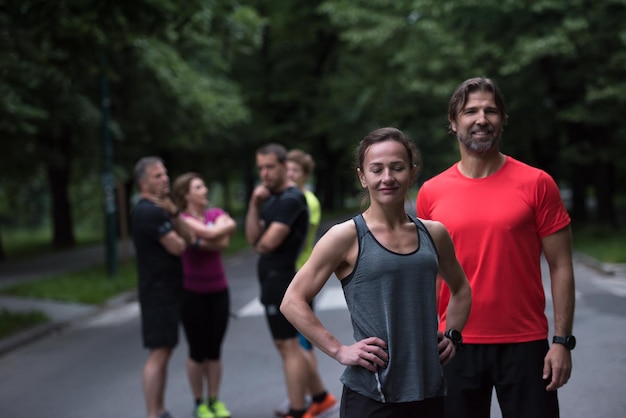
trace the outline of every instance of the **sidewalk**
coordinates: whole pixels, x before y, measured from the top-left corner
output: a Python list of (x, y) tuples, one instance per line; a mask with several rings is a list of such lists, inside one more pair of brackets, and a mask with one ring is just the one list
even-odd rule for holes
[[(4, 339), (0, 339), (0, 356), (14, 349), (49, 333), (59, 330), (75, 321), (95, 314), (103, 310), (126, 303), (135, 298), (135, 291), (114, 297), (102, 305), (94, 305), (60, 302), (48, 300), (31, 299), (0, 295), (0, 312), (4, 309), (15, 312), (42, 311), (49, 317), (50, 322), (14, 334)], [(49, 277), (63, 273), (83, 270), (91, 267), (106, 264), (106, 253), (103, 245), (98, 244), (45, 255), (32, 259), (16, 261), (0, 261), (0, 288), (27, 281)], [(118, 247), (118, 260), (127, 259), (134, 256), (134, 249), (131, 242), (119, 242)]]

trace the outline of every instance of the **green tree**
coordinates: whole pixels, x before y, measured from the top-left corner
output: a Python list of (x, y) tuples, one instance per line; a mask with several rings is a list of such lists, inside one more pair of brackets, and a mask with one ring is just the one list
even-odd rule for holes
[[(596, 2), (579, 0), (565, 3), (546, 0), (524, 4), (515, 1), (463, 0), (441, 2), (432, 0), (398, 1), (383, 0), (371, 1), (327, 0), (322, 6), (350, 50), (368, 64), (359, 74), (365, 99), (361, 101), (363, 109), (375, 109), (377, 103), (383, 103), (388, 112), (376, 112), (416, 136), (425, 157), (426, 175), (443, 169), (451, 154), (450, 139), (443, 139), (447, 100), (455, 85), (468, 77), (484, 75), (497, 79), (507, 97), (511, 122), (505, 134), (505, 149), (511, 154), (546, 169), (559, 180), (569, 182), (574, 192), (573, 218), (580, 221), (587, 218), (585, 202), (588, 185), (594, 189), (600, 218), (615, 225), (614, 193), (620, 191), (616, 180), (625, 176), (617, 161), (624, 157), (625, 147), (619, 139), (624, 131), (624, 124), (618, 113), (623, 106), (624, 80), (618, 75), (624, 73), (624, 21), (626, 10), (623, 0)], [(387, 71), (376, 67), (380, 62), (387, 66)], [(392, 100), (384, 101), (386, 91)], [(362, 114), (373, 116), (365, 110)]]
[(171, 155), (187, 150), (210, 150), (213, 142), (206, 139), (245, 121), (249, 114), (239, 95), (238, 86), (228, 79), (229, 63), (224, 50), (254, 48), (254, 35), (259, 24), (253, 10), (230, 1), (189, 1), (182, 4), (170, 0), (129, 2), (117, 1), (77, 1), (49, 2), (32, 0), (28, 1), (8, 1), (0, 11), (0, 21), (6, 29), (0, 41), (3, 68), (0, 80), (1, 104), (6, 111), (0, 117), (0, 133), (4, 140), (19, 142), (25, 149), (12, 148), (17, 156), (4, 163), (0, 175), (8, 183), (18, 178), (24, 184), (43, 167), (49, 181), (53, 227), (53, 245), (57, 247), (70, 246), (75, 243), (69, 186), (74, 179), (98, 172), (102, 164), (99, 78), (104, 75), (111, 81), (112, 125), (116, 155), (121, 167), (125, 167), (145, 153)]
[[(342, 115), (332, 114), (329, 105), (333, 92), (329, 91), (329, 80), (337, 71), (338, 38), (327, 17), (317, 10), (319, 1), (305, 2), (256, 0), (249, 2), (264, 19), (261, 46), (253, 55), (235, 55), (234, 75), (240, 84), (248, 105), (253, 110), (250, 123), (239, 131), (240, 137), (249, 139), (244, 142), (246, 163), (252, 168), (254, 164), (254, 150), (263, 143), (279, 142), (290, 148), (299, 147), (311, 152), (316, 160), (316, 192), (320, 195), (323, 205), (328, 208), (341, 205), (341, 196), (346, 194), (343, 184), (345, 165), (346, 143), (353, 138), (344, 138), (337, 135), (336, 128), (341, 126)], [(248, 169), (245, 173), (246, 190), (249, 195), (256, 177), (253, 169)]]

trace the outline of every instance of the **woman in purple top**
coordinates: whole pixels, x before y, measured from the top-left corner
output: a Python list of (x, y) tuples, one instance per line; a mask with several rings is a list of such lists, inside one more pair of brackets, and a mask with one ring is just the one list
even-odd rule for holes
[[(195, 243), (187, 248), (182, 256), (184, 275), (183, 288), (184, 286), (182, 321), (189, 348), (189, 354), (187, 362), (187, 373), (195, 403), (195, 418), (229, 418), (230, 413), (218, 397), (222, 371), (221, 348), (229, 317), (229, 300), (228, 285), (220, 252), (229, 245), (230, 239), (236, 228), (236, 222), (220, 208), (208, 208), (208, 189), (198, 173), (186, 173), (176, 179), (173, 186), (173, 199), (182, 212), (185, 220), (196, 237)], [(205, 398), (203, 389), (206, 381), (207, 394)]]

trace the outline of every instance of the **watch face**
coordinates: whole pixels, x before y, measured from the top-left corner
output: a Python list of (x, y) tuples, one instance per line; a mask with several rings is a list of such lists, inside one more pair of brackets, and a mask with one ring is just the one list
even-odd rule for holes
[(576, 338), (572, 335), (567, 337), (566, 338), (566, 346), (571, 350), (573, 350), (575, 348), (576, 344)]
[(462, 343), (462, 336), (460, 332), (456, 330), (452, 329), (451, 329), (446, 332), (446, 336), (452, 340), (455, 344), (459, 344)]

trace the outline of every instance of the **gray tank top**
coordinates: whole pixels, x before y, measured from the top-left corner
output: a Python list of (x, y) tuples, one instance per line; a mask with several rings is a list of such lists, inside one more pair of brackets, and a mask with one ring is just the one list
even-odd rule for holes
[(354, 269), (342, 282), (343, 290), (351, 318), (356, 342), (372, 336), (382, 338), (387, 344), (389, 359), (388, 366), (373, 373), (360, 366), (348, 366), (341, 377), (341, 382), (350, 389), (379, 402), (411, 402), (444, 395), (446, 390), (442, 367), (439, 361), (437, 346), (437, 325), (435, 287), (438, 268), (438, 254), (432, 238), (421, 221), (407, 214), (416, 225), (416, 231), (419, 238), (417, 250), (409, 254), (398, 254), (383, 247), (370, 232), (362, 216), (358, 215), (353, 218), (357, 228), (359, 249)]

